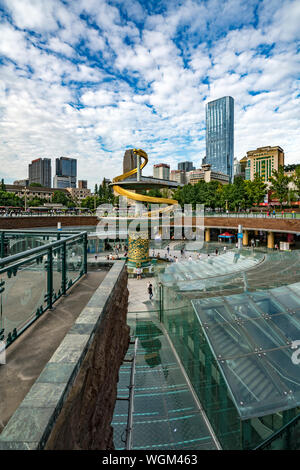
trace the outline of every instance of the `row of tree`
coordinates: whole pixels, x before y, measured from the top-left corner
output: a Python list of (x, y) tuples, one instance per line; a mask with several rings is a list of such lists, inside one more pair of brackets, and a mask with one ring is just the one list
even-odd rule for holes
[[(297, 166), (295, 176), (289, 176), (285, 174), (284, 167), (280, 167), (278, 170), (274, 170), (272, 176), (269, 180), (271, 184), (269, 189), (261, 177), (256, 174), (253, 181), (244, 180), (242, 177), (236, 177), (233, 183), (223, 185), (214, 181), (208, 183), (201, 181), (194, 185), (189, 184), (177, 189), (172, 196), (182, 205), (191, 203), (195, 209), (196, 204), (202, 204), (213, 209), (219, 208), (237, 211), (250, 208), (254, 205), (259, 205), (264, 199), (268, 190), (272, 192), (272, 197), (278, 199), (281, 205), (285, 202), (290, 204), (300, 198), (300, 166)], [(296, 190), (291, 190), (289, 186), (292, 181)]]

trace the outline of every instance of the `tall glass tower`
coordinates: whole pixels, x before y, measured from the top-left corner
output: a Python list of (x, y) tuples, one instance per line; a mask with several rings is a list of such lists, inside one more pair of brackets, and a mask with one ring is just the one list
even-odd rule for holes
[(234, 164), (234, 98), (227, 96), (210, 102), (206, 106), (206, 163), (210, 164), (212, 169), (223, 173), (229, 175), (231, 181), (233, 180)]

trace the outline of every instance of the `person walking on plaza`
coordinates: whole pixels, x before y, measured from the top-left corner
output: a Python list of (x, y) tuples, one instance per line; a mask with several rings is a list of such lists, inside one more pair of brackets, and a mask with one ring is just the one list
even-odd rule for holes
[(170, 249), (169, 244), (167, 247), (167, 253), (169, 256)]
[(218, 248), (216, 248), (215, 253), (217, 257), (218, 254)]
[(153, 291), (152, 287), (153, 287), (151, 283), (151, 281), (148, 285), (148, 289), (149, 299), (151, 302), (153, 295)]
[(142, 270), (139, 266), (136, 270), (137, 278), (137, 280), (140, 280), (141, 278)]

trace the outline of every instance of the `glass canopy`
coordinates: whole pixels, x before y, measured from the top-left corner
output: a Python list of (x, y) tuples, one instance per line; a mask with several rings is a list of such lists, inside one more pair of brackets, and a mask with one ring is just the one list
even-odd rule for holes
[(245, 292), (241, 294), (198, 299), (192, 300), (192, 304), (212, 353), (216, 360), (241, 419), (248, 419), (271, 414), (300, 406), (300, 364), (295, 364), (292, 358), (293, 353), (292, 342), (300, 339), (300, 282), (293, 284), (259, 292)]

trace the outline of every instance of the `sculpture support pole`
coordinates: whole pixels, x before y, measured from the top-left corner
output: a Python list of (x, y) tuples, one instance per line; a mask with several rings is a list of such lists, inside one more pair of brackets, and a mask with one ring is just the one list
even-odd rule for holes
[(141, 159), (140, 155), (137, 155), (137, 181), (141, 181), (141, 171), (140, 167), (141, 163)]

